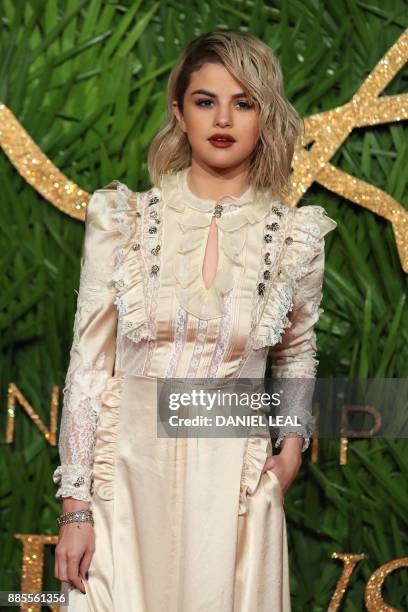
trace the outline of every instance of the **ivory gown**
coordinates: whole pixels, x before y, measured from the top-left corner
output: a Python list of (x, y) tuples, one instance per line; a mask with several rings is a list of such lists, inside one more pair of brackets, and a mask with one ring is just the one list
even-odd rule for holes
[[(61, 464), (54, 472), (54, 482), (59, 485), (56, 498), (69, 497), (90, 501), (94, 513), (96, 548), (85, 583), (86, 595), (70, 587), (70, 612), (290, 612), (287, 538), (282, 489), (274, 472), (260, 473), (267, 457), (273, 453), (271, 439), (257, 434), (241, 438), (156, 438), (156, 383), (159, 378), (264, 378), (268, 350), (273, 355), (272, 377), (315, 378), (317, 364), (314, 326), (320, 316), (324, 265), (324, 235), (337, 225), (320, 206), (312, 205), (296, 209), (264, 197), (255, 199), (251, 187), (239, 198), (225, 196), (217, 202), (196, 197), (187, 186), (187, 169), (164, 176), (159, 187), (138, 194), (117, 180), (94, 193), (88, 204), (74, 334), (66, 380), (59, 444)], [(218, 228), (219, 262), (216, 279), (208, 291), (204, 284), (202, 270), (207, 237), (216, 203), (222, 215), (213, 215)], [(303, 452), (308, 446), (312, 428), (305, 408), (302, 428), (295, 431), (304, 437)], [(294, 402), (300, 412), (310, 399), (300, 387)], [(291, 431), (286, 427), (276, 444)]]

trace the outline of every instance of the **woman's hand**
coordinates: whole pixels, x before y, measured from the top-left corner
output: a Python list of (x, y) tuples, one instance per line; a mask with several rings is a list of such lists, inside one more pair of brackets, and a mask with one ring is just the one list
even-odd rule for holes
[(262, 472), (263, 473), (271, 469), (275, 474), (280, 482), (283, 493), (285, 495), (300, 469), (302, 461), (301, 454), (301, 450), (303, 443), (303, 438), (297, 436), (295, 438), (287, 436), (282, 442), (281, 451), (278, 455), (270, 455), (266, 460)]
[[(62, 581), (67, 582), (82, 592), (86, 593), (83, 582), (90, 565), (93, 554), (95, 550), (95, 538), (93, 526), (90, 522), (81, 522), (79, 523), (69, 523), (61, 526), (60, 530), (58, 543), (55, 550), (55, 577)], [(68, 499), (64, 501), (64, 512), (78, 510), (88, 508), (89, 504), (75, 500), (68, 501)]]

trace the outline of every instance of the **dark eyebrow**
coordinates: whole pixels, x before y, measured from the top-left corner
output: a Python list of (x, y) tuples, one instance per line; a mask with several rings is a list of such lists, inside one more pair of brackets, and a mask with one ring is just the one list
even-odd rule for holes
[[(204, 89), (197, 89), (192, 92), (191, 95), (197, 94), (201, 94), (206, 95), (210, 97), (215, 98), (217, 97), (215, 93), (209, 91)], [(246, 93), (244, 92), (240, 92), (235, 94), (231, 97), (234, 99), (244, 97), (248, 97)]]

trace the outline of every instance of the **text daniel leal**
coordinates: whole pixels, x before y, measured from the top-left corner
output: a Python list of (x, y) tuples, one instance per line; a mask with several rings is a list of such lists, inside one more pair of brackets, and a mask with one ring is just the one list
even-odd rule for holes
[(267, 425), (270, 427), (297, 426), (302, 426), (297, 415), (283, 415), (267, 416), (263, 414), (261, 415), (241, 415), (227, 416), (217, 415), (214, 417), (200, 415), (190, 418), (185, 418), (172, 415), (169, 419), (169, 425), (179, 427), (201, 427), (224, 426), (262, 426)]

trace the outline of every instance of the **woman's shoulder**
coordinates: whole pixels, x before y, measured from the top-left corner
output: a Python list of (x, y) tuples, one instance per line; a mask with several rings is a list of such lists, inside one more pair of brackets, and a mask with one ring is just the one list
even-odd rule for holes
[(130, 205), (131, 202), (137, 200), (138, 192), (134, 191), (125, 183), (115, 179), (110, 182), (106, 185), (95, 190), (93, 195), (97, 194), (103, 197), (106, 204), (117, 208), (121, 203), (123, 208), (128, 208), (124, 204)]
[(286, 227), (285, 238), (286, 254), (289, 258), (297, 256), (300, 260), (308, 252), (315, 255), (324, 250), (325, 235), (337, 228), (337, 222), (327, 215), (325, 208), (320, 205), (310, 204), (299, 207), (288, 207), (288, 214), (289, 218)]
[(144, 211), (152, 209), (160, 200), (160, 195), (159, 190), (155, 188), (151, 188), (144, 191), (136, 191), (132, 189), (125, 183), (115, 179), (104, 186), (96, 189), (92, 194), (88, 202), (86, 209), (86, 222), (97, 224), (102, 229), (116, 231), (125, 235), (131, 234), (140, 217), (144, 217)]
[(106, 202), (112, 204), (114, 208), (133, 209), (139, 209), (145, 206), (154, 204), (159, 201), (160, 191), (157, 187), (150, 187), (149, 189), (142, 191), (133, 190), (125, 183), (115, 179), (103, 187), (96, 190), (95, 193), (106, 194)]
[(337, 222), (327, 215), (325, 208), (320, 205), (311, 204), (293, 208), (291, 230), (296, 233), (298, 239), (307, 243), (313, 242), (313, 238), (319, 240), (323, 239), (326, 234), (337, 228)]
[(293, 206), (290, 211), (291, 218), (287, 228), (284, 244), (284, 251), (281, 264), (283, 274), (295, 281), (298, 280), (309, 273), (313, 265), (323, 261), (325, 248), (325, 235), (337, 227), (337, 222), (328, 216), (323, 206), (310, 204), (298, 208)]
[(95, 189), (90, 198), (87, 205), (87, 210), (88, 214), (97, 214), (105, 211), (139, 212), (143, 206), (151, 200), (156, 194), (156, 189), (149, 189), (145, 191), (137, 191), (132, 189), (125, 183), (115, 179), (102, 187)]
[(128, 217), (133, 214), (137, 214), (138, 206), (138, 194), (130, 189), (125, 183), (117, 180), (113, 180), (104, 186), (96, 189), (92, 192), (86, 207), (86, 225), (92, 224), (106, 231), (121, 231), (129, 222)]

